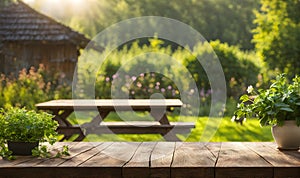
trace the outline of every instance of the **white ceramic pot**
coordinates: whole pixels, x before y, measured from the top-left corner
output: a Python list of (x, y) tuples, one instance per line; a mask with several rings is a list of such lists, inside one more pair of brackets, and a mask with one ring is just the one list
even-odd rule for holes
[(273, 126), (272, 129), (272, 134), (274, 139), (277, 144), (279, 149), (292, 150), (298, 150), (300, 145), (300, 127), (297, 126), (295, 120), (287, 120), (289, 121), (284, 121), (284, 125), (282, 126)]

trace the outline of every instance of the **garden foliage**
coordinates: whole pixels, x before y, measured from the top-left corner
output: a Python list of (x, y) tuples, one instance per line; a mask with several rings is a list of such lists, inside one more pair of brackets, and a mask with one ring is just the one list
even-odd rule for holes
[[(254, 14), (256, 14), (256, 18), (254, 22), (257, 26), (253, 31), (254, 32), (253, 41), (255, 43), (255, 47), (260, 57), (267, 65), (269, 71), (264, 71), (270, 75), (265, 77), (269, 80), (269, 78), (274, 76), (274, 71), (277, 71), (286, 73), (289, 79), (300, 73), (300, 32), (300, 0), (288, 0), (284, 1), (280, 0), (261, 0), (261, 9)], [(273, 73), (268, 72), (273, 70)]]
[[(150, 40), (150, 45), (140, 46), (138, 42), (133, 43), (130, 47), (125, 47), (119, 50), (115, 50), (110, 53), (101, 64), (94, 66), (98, 62), (89, 59), (100, 57), (95, 54), (90, 53), (87, 59), (78, 59), (81, 60), (86, 60), (78, 71), (78, 91), (90, 91), (90, 88), (95, 88), (94, 95), (95, 98), (151, 98), (155, 93), (159, 93), (166, 98), (184, 98), (183, 96), (190, 97), (191, 101), (195, 97), (194, 95), (198, 90), (201, 104), (200, 115), (207, 115), (209, 112), (211, 95), (214, 91), (211, 90), (210, 84), (205, 71), (199, 61), (204, 62), (210, 62), (208, 56), (215, 52), (219, 59), (224, 71), (227, 88), (227, 95), (230, 102), (234, 102), (245, 90), (248, 85), (255, 85), (260, 69), (254, 61), (257, 59), (255, 54), (243, 52), (237, 47), (215, 41), (208, 43), (202, 43), (189, 50), (183, 47), (178, 48), (174, 50), (170, 47), (160, 47), (164, 44), (156, 38)], [(82, 93), (78, 92), (80, 98), (87, 97)], [(196, 83), (195, 88), (191, 85), (190, 80)], [(192, 79), (187, 78), (186, 71), (190, 74)], [(89, 83), (94, 79), (95, 83)], [(236, 104), (228, 104), (232, 107)], [(211, 46), (213, 47), (214, 51), (212, 51)]]
[[(216, 41), (200, 44), (189, 50), (183, 47), (173, 50), (169, 47), (160, 47), (164, 44), (156, 38), (150, 40), (150, 45), (140, 46), (137, 41), (129, 47), (112, 51), (99, 68), (93, 62), (93, 58), (97, 58), (97, 56), (90, 56), (88, 62), (84, 64), (78, 72), (78, 82), (81, 87), (76, 90), (85, 91), (93, 91), (94, 96), (87, 96), (84, 92), (79, 94), (75, 92), (74, 96), (82, 98), (96, 98), (101, 99), (114, 97), (115, 98), (150, 98), (154, 96), (153, 94), (159, 93), (166, 98), (187, 98), (192, 101), (199, 92), (200, 104), (200, 115), (206, 115), (209, 113), (212, 91), (205, 72), (198, 59), (201, 59), (204, 63), (207, 55), (215, 52), (219, 59), (224, 71), (227, 86), (228, 106), (233, 108), (235, 105), (234, 99), (239, 97), (248, 85), (255, 85), (257, 81), (257, 76), (260, 70), (254, 62), (256, 58), (255, 54), (243, 52), (236, 47)], [(62, 82), (59, 76), (50, 76), (41, 64), (40, 69), (31, 68), (27, 71), (26, 69), (20, 71), (18, 77), (2, 75), (0, 85), (0, 106), (6, 108), (13, 106), (25, 107), (28, 109), (35, 109), (35, 104), (41, 102), (53, 99), (66, 98), (72, 98), (71, 83)], [(227, 111), (232, 111), (232, 108), (227, 108)], [(191, 81), (195, 82), (195, 85), (191, 85)], [(94, 83), (90, 84), (94, 77)], [(210, 44), (213, 48), (214, 52), (211, 49)], [(188, 74), (192, 77), (188, 79)]]
[(0, 84), (0, 108), (8, 108), (16, 106), (19, 107), (25, 107), (28, 109), (35, 109), (35, 104), (49, 100), (53, 99), (64, 98), (71, 98), (71, 86), (65, 82), (60, 81), (59, 77), (50, 76), (42, 65), (36, 70), (33, 66), (28, 70), (24, 69), (20, 71), (18, 76), (12, 75), (9, 76), (1, 75)]
[(286, 78), (285, 74), (281, 74), (276, 77), (276, 80), (273, 80), (272, 83), (268, 89), (259, 89), (258, 91), (254, 91), (253, 87), (251, 86), (247, 88), (248, 94), (242, 95), (240, 99), (241, 101), (236, 112), (237, 119), (242, 118), (250, 118), (254, 116), (258, 117), (262, 126), (269, 125), (278, 125), (282, 126), (285, 120), (296, 120), (298, 126), (300, 126), (300, 111), (299, 113), (300, 105), (300, 77), (296, 76), (293, 78), (293, 82), (289, 83), (288, 79)]

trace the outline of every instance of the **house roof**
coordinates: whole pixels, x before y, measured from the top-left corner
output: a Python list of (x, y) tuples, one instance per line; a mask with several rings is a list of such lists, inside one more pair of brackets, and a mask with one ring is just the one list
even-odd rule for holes
[(90, 40), (83, 35), (60, 23), (51, 18), (36, 11), (21, 1), (16, 2), (0, 10), (0, 42), (10, 41), (39, 42), (41, 41), (51, 43), (59, 43), (59, 42), (75, 44), (81, 48), (83, 48), (88, 44)]

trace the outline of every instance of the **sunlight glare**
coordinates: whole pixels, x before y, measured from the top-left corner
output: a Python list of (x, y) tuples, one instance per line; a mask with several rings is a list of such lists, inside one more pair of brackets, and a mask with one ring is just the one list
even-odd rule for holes
[(84, 5), (84, 1), (86, 0), (67, 0), (66, 2), (72, 6), (78, 8)]
[(83, 0), (69, 0), (72, 2), (70, 3), (77, 4), (82, 4), (83, 2)]
[(34, 2), (36, 0), (24, 0), (22, 1), (29, 4)]

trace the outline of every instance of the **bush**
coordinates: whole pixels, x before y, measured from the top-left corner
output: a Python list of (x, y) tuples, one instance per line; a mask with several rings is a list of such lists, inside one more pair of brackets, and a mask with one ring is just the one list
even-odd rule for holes
[[(84, 93), (90, 92), (94, 88), (96, 98), (111, 98), (112, 96), (116, 98), (150, 98), (153, 94), (158, 93), (162, 95), (166, 98), (184, 98), (186, 95), (191, 101), (195, 98), (194, 94), (198, 89), (201, 104), (200, 115), (207, 115), (209, 112), (211, 96), (212, 91), (206, 73), (197, 59), (205, 59), (205, 56), (213, 54), (210, 45), (212, 46), (219, 59), (224, 71), (227, 87), (227, 96), (233, 100), (239, 98), (248, 85), (255, 85), (260, 69), (256, 61), (257, 57), (254, 53), (241, 51), (238, 47), (232, 46), (215, 41), (208, 43), (198, 44), (195, 48), (190, 51), (183, 48), (179, 48), (173, 51), (170, 47), (160, 47), (164, 44), (158, 38), (150, 39), (150, 45), (139, 46), (138, 42), (132, 43), (130, 48), (125, 46), (123, 49), (117, 49), (109, 53), (98, 70), (98, 66), (94, 64), (100, 61), (93, 60), (106, 53), (96, 54), (89, 53), (87, 57), (78, 60), (85, 60), (79, 71), (78, 84), (77, 88), (81, 98), (85, 98)], [(187, 71), (191, 74), (193, 79), (186, 78)], [(196, 82), (195, 89), (191, 84), (190, 79)], [(96, 75), (96, 82), (92, 84), (93, 75)], [(228, 113), (232, 113), (232, 109), (228, 107)], [(229, 102), (233, 105), (233, 102)]]
[(33, 66), (28, 71), (25, 69), (21, 70), (17, 78), (13, 75), (9, 76), (1, 75), (0, 88), (0, 108), (21, 107), (25, 107), (28, 109), (36, 109), (35, 104), (49, 100), (53, 99), (66, 98), (71, 98), (71, 88), (68, 84), (64, 83), (58, 83), (59, 77), (51, 81), (46, 81), (47, 78), (52, 78), (54, 77), (49, 77), (42, 64), (37, 71)]
[[(244, 52), (238, 49), (238, 47), (230, 46), (225, 43), (220, 43), (220, 41), (213, 41), (209, 43), (213, 47), (214, 51), (218, 57), (223, 69), (225, 75), (227, 88), (227, 94), (228, 98), (232, 97), (236, 99), (243, 93), (248, 85), (255, 85), (257, 82), (257, 77), (261, 69), (252, 61), (258, 60), (254, 53)], [(201, 65), (196, 58), (200, 59), (204, 56), (211, 52), (208, 47), (205, 46), (208, 44), (200, 44), (193, 49), (193, 54), (184, 57), (186, 65), (194, 76), (196, 81), (199, 88), (203, 88), (206, 90), (210, 89), (210, 84), (207, 77), (205, 72)]]
[(59, 124), (51, 118), (54, 116), (45, 112), (40, 112), (38, 113), (32, 110), (27, 111), (26, 109), (22, 108), (10, 108), (6, 110), (2, 109), (0, 111), (0, 139), (2, 140), (18, 142), (35, 142), (39, 141), (44, 142), (48, 142), (52, 144), (56, 141), (55, 138), (57, 135), (56, 130)]
[(49, 87), (44, 81), (41, 75), (35, 71), (36, 70), (32, 67), (27, 73), (26, 69), (21, 70), (17, 79), (11, 76), (9, 77), (3, 77), (1, 82), (5, 84), (2, 87), (2, 94), (4, 97), (4, 103), (3, 107), (8, 108), (14, 106), (22, 107), (25, 106), (28, 108), (34, 108), (34, 105), (38, 102), (45, 101), (43, 100), (48, 100)]
[[(111, 98), (110, 88), (113, 87), (111, 84), (118, 81), (125, 85), (125, 88), (117, 88), (124, 92), (130, 93), (130, 97), (135, 98), (147, 98), (154, 92), (158, 92), (162, 94), (167, 98), (178, 98), (179, 94), (172, 94), (177, 93), (176, 88), (183, 87), (188, 91), (191, 89), (186, 82), (185, 76), (181, 76), (184, 69), (172, 67), (164, 57), (158, 55), (164, 54), (182, 64), (184, 68), (189, 70), (197, 84), (198, 90), (210, 91), (210, 83), (207, 78), (206, 74), (201, 65), (197, 59), (203, 59), (208, 54), (214, 53), (208, 45), (212, 46), (222, 65), (226, 80), (227, 88), (227, 96), (232, 97), (237, 99), (249, 85), (255, 85), (257, 82), (257, 77), (260, 71), (259, 66), (252, 61), (259, 60), (254, 53), (244, 52), (237, 47), (222, 43), (218, 41), (213, 41), (209, 43), (199, 44), (190, 52), (183, 48), (179, 48), (173, 52), (170, 47), (163, 48), (158, 45), (153, 45), (140, 47), (137, 42), (132, 44), (130, 48), (125, 47), (122, 49), (111, 52), (97, 73), (97, 78), (95, 86), (95, 94), (97, 98)], [(80, 78), (79, 82), (90, 81), (90, 67), (95, 64), (92, 62), (86, 65), (85, 70), (79, 72)], [(171, 94), (163, 92), (159, 89), (167, 89), (172, 88)], [(179, 78), (181, 82), (177, 87), (173, 80)], [(159, 82), (159, 88), (157, 87), (156, 82)], [(82, 84), (83, 87), (89, 86), (86, 84)], [(154, 73), (152, 70), (160, 71)]]

